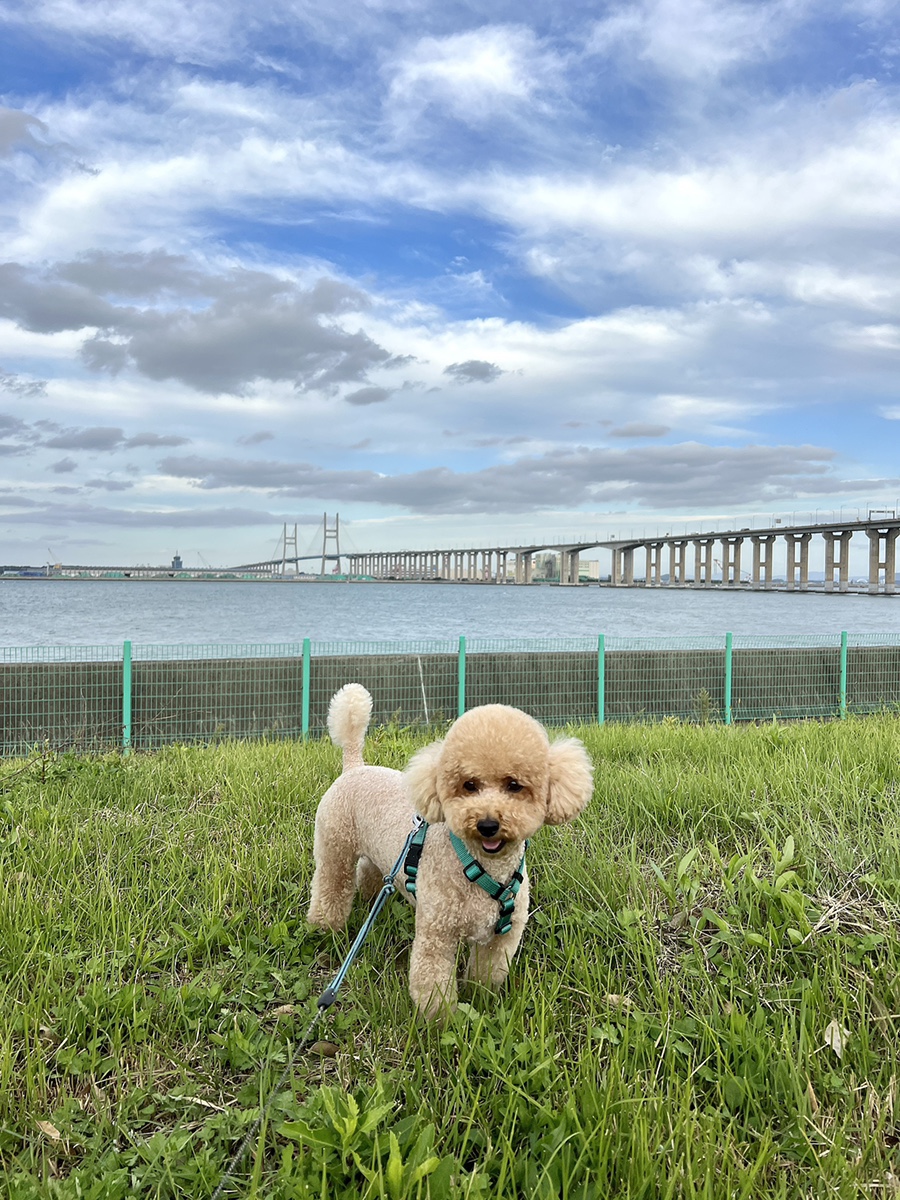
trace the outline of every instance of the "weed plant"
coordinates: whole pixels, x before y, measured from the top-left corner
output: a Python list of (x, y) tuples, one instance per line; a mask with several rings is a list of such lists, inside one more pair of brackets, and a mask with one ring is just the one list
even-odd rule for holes
[[(405, 986), (413, 913), (392, 899), (320, 1032), (315, 1052), (298, 1055), (281, 1088), (272, 1093), (364, 913), (357, 905), (348, 935), (322, 935), (305, 927), (315, 804), (340, 767), (330, 743), (174, 747), (148, 756), (77, 757), (43, 752), (0, 768), (0, 1190), (12, 1200), (211, 1197), (233, 1151), (266, 1104), (267, 1114), (223, 1196), (282, 1200), (655, 1197), (871, 1197), (900, 1191), (898, 1020), (900, 1012), (900, 825), (898, 821), (898, 718), (888, 715), (838, 723), (733, 727), (674, 724), (579, 729), (596, 763), (595, 799), (576, 825), (541, 831), (529, 851), (534, 910), (520, 954), (501, 996), (469, 991), (452, 1021), (427, 1026), (415, 1017)], [(388, 728), (369, 739), (368, 760), (401, 767), (422, 738)]]

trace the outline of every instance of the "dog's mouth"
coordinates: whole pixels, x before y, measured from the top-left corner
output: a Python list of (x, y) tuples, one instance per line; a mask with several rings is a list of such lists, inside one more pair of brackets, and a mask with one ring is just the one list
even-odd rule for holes
[(497, 854), (503, 849), (506, 843), (503, 839), (482, 839), (482, 849), (489, 854)]

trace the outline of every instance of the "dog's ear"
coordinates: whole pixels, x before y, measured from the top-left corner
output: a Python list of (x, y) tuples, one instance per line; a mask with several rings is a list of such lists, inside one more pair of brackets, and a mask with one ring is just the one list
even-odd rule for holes
[(593, 789), (593, 769), (591, 761), (582, 743), (576, 738), (564, 738), (551, 743), (549, 752), (550, 780), (546, 824), (556, 825), (571, 821), (584, 809), (591, 797)]
[(437, 741), (419, 750), (410, 761), (404, 772), (409, 792), (416, 811), (429, 823), (439, 823), (445, 820), (438, 793), (437, 779), (439, 762), (443, 748), (443, 741)]

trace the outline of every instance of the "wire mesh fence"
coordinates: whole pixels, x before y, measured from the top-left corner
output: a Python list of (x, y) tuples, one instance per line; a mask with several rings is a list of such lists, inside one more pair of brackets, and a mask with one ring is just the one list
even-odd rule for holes
[(56, 750), (153, 749), (167, 744), (319, 736), (325, 730), (329, 698), (350, 680), (364, 684), (372, 694), (374, 723), (439, 728), (470, 707), (493, 702), (512, 704), (551, 726), (609, 721), (657, 721), (666, 717), (699, 723), (840, 717), (900, 708), (900, 634), (752, 638), (728, 635), (698, 638), (457, 639), (410, 642), (303, 642), (276, 644), (146, 645), (0, 648), (1, 755), (22, 755), (44, 745)]
[(667, 716), (688, 721), (704, 722), (723, 719), (725, 710), (725, 638), (671, 638), (661, 639), (639, 638), (607, 638), (605, 644), (605, 718), (616, 721), (655, 721)]
[(220, 740), (295, 737), (302, 733), (302, 678), (297, 666), (302, 660), (302, 643), (276, 644), (144, 645), (132, 647), (131, 745), (138, 749), (150, 749), (172, 742), (210, 742)]
[(472, 639), (466, 647), (466, 674), (465, 707), (473, 707), (488, 703), (504, 703), (524, 710), (549, 726), (597, 721), (598, 671), (598, 644), (596, 639), (533, 640)]
[(877, 635), (850, 635), (848, 639), (847, 690), (847, 704), (849, 711), (860, 714), (874, 712), (900, 705), (900, 638), (894, 639), (889, 643)]
[(458, 711), (458, 643), (454, 640), (426, 640), (400, 644), (393, 642), (315, 642), (310, 644), (308, 730), (317, 734), (325, 729), (329, 702), (334, 692), (347, 681), (359, 682), (369, 690), (373, 699), (373, 721), (377, 724), (421, 725), (426, 726), (441, 725), (456, 716)]
[(2, 754), (25, 754), (36, 745), (48, 744), (60, 749), (101, 750), (120, 743), (122, 727), (122, 649), (114, 646), (5, 648), (0, 659), (0, 695), (2, 699)]
[(740, 637), (734, 638), (733, 687), (733, 716), (737, 720), (827, 718), (841, 714), (841, 640), (823, 635), (808, 635), (791, 638), (789, 644), (775, 636)]

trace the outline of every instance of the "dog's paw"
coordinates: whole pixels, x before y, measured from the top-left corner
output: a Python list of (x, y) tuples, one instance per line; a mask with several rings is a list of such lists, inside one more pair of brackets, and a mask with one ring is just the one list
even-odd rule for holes
[(444, 989), (436, 985), (427, 990), (410, 988), (410, 993), (421, 1016), (430, 1021), (445, 1020), (451, 1017), (457, 1008), (457, 998), (455, 982), (453, 986), (448, 986)]
[(317, 910), (311, 908), (307, 916), (307, 925), (313, 929), (326, 930), (337, 932), (344, 928), (345, 921), (330, 914)]

